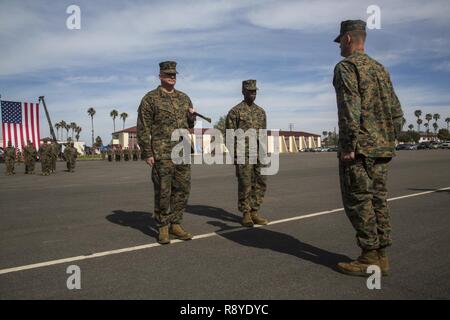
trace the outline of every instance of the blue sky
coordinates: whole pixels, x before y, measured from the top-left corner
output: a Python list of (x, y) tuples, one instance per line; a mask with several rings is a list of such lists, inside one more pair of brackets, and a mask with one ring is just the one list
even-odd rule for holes
[[(368, 19), (367, 6), (375, 4), (381, 8), (381, 29), (368, 30), (366, 52), (385, 65), (389, 70), (409, 124), (415, 122), (413, 111), (420, 108), (425, 113), (441, 114), (440, 127), (446, 127), (444, 120), (450, 113), (450, 1), (376, 1), (270, 1), (63, 1), (0, 1), (0, 93), (5, 100), (34, 102), (44, 94), (53, 122), (75, 122), (82, 127), (81, 140), (90, 142), (90, 120), (86, 110), (92, 106), (98, 111), (94, 119), (95, 131), (107, 144), (112, 130), (112, 120), (109, 115), (112, 108), (129, 114), (125, 127), (135, 126), (138, 105), (143, 95), (158, 85), (158, 62), (166, 60), (177, 60), (179, 73), (177, 88), (189, 94), (198, 111), (216, 120), (242, 99), (240, 87), (242, 79), (258, 79), (259, 92), (256, 102), (267, 110), (269, 128), (289, 129), (289, 123), (294, 123), (294, 129), (317, 133), (337, 127), (336, 101), (332, 81), (333, 66), (341, 59), (338, 45), (332, 41), (338, 32), (341, 19)], [(81, 9), (81, 30), (66, 29), (67, 7), (76, 3)], [(41, 119), (43, 136), (49, 135), (45, 117)], [(116, 127), (122, 128), (121, 122), (116, 120)]]

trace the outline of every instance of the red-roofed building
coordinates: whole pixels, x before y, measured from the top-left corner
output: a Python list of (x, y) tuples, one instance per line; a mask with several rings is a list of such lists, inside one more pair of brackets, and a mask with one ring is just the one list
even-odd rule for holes
[[(300, 131), (278, 131), (280, 152), (297, 152), (306, 148), (316, 148), (321, 147), (321, 135)], [(115, 147), (120, 145), (124, 148), (133, 148), (137, 143), (137, 131), (135, 126), (119, 131), (112, 133), (112, 143)], [(194, 142), (194, 149), (198, 152), (208, 153), (210, 150), (211, 135), (205, 133), (209, 128), (196, 128), (189, 130), (192, 135), (196, 134), (196, 138), (192, 139)], [(275, 135), (275, 130), (268, 130), (269, 144), (274, 144), (274, 140), (270, 137)]]

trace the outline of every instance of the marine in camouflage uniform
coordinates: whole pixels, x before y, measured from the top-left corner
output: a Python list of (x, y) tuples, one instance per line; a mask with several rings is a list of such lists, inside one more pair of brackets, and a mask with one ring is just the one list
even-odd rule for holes
[(158, 242), (162, 244), (170, 243), (169, 232), (179, 239), (187, 240), (192, 238), (192, 234), (184, 230), (181, 226), (183, 213), (187, 205), (190, 189), (191, 168), (189, 164), (174, 164), (171, 159), (172, 148), (180, 142), (171, 141), (172, 132), (178, 129), (186, 129), (193, 128), (195, 121), (194, 110), (191, 99), (184, 93), (173, 88), (176, 82), (176, 62), (172, 61), (160, 62), (160, 75), (161, 85), (144, 96), (138, 109), (137, 132), (137, 139), (146, 162), (152, 167), (152, 179), (154, 187), (154, 214), (159, 230)]
[(17, 149), (16, 154), (17, 165), (21, 165), (21, 164), (23, 161), (23, 156), (21, 151), (19, 150), (21, 149)]
[(59, 145), (54, 141), (52, 141), (50, 145), (51, 147), (51, 172), (56, 172), (56, 166), (57, 160), (59, 153)]
[(36, 158), (37, 154), (36, 150), (30, 140), (27, 145), (24, 149), (24, 154), (25, 170), (25, 174), (34, 174)]
[(133, 161), (137, 161), (138, 159), (137, 154), (137, 150), (135, 146), (132, 151), (132, 157)]
[[(249, 153), (257, 154), (257, 150), (251, 150), (248, 142), (241, 146), (235, 143), (235, 150), (234, 155), (236, 160), (237, 154), (237, 147), (245, 148), (245, 164), (235, 164), (236, 174), (238, 181), (238, 210), (243, 213), (242, 225), (252, 228), (254, 224), (266, 225), (269, 221), (258, 212), (263, 200), (266, 189), (266, 176), (261, 174), (262, 165), (259, 160), (254, 164), (249, 164)], [(244, 100), (230, 110), (226, 118), (226, 129), (234, 129), (232, 130), (242, 129), (244, 132), (250, 129), (266, 129), (266, 114), (264, 109), (254, 103), (257, 89), (256, 84), (256, 80), (245, 80), (242, 84), (242, 92), (244, 96)]]
[(15, 174), (14, 169), (14, 167), (16, 159), (16, 151), (14, 147), (12, 146), (11, 141), (8, 141), (8, 146), (5, 148), (4, 153), (4, 157), (6, 165), (6, 175), (13, 175)]
[(108, 160), (110, 163), (113, 159), (113, 151), (111, 147), (109, 147), (107, 151), (108, 156)]
[(125, 161), (130, 161), (132, 160), (132, 156), (131, 149), (127, 147), (125, 150)]
[(119, 154), (120, 160), (118, 161), (125, 161), (124, 158), (125, 152), (124, 154), (124, 150), (121, 146), (119, 150)]
[(65, 148), (64, 153), (64, 157), (66, 161), (67, 169), (68, 172), (74, 172), (76, 163), (77, 154), (77, 150), (74, 146), (74, 143), (72, 142)]
[(50, 175), (51, 165), (52, 148), (50, 144), (47, 143), (48, 139), (44, 139), (39, 149), (39, 157), (41, 164), (42, 176), (46, 176)]
[(386, 248), (392, 244), (390, 219), (387, 203), (387, 184), (388, 164), (394, 155), (395, 141), (401, 131), (403, 114), (400, 103), (396, 95), (388, 72), (383, 65), (370, 57), (364, 52), (365, 30), (366, 22), (359, 20), (349, 20), (341, 23), (341, 33), (334, 41), (340, 43), (341, 55), (346, 58), (335, 66), (333, 83), (336, 92), (339, 123), (339, 167), (341, 191), (345, 211), (355, 230), (357, 243), (362, 250), (361, 256), (356, 260), (349, 263), (338, 263), (338, 269), (350, 275), (369, 276), (366, 272), (369, 265), (378, 265), (385, 276), (390, 271)]

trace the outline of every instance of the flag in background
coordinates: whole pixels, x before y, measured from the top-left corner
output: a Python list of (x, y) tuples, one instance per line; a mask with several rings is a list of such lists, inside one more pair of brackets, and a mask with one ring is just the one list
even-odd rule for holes
[(2, 127), (3, 144), (5, 148), (10, 140), (12, 145), (22, 151), (29, 139), (37, 150), (39, 148), (40, 140), (39, 117), (39, 104), (37, 103), (1, 101)]

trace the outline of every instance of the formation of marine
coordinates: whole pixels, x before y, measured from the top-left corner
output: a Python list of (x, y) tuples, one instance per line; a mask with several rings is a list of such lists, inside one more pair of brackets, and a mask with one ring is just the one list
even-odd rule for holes
[(22, 151), (12, 146), (11, 142), (8, 142), (8, 146), (5, 151), (6, 175), (14, 175), (16, 162), (18, 165), (23, 162), (24, 164), (24, 173), (28, 175), (32, 175), (36, 173), (35, 170), (36, 163), (38, 160), (41, 164), (41, 174), (44, 176), (48, 176), (53, 173), (56, 173), (56, 164), (59, 158), (61, 158), (67, 162), (67, 170), (70, 172), (74, 172), (75, 164), (78, 153), (73, 143), (69, 141), (66, 145), (64, 153), (61, 153), (61, 146), (56, 142), (48, 138), (44, 138), (41, 143), (38, 150), (37, 150), (32, 142), (28, 140), (26, 145)]

